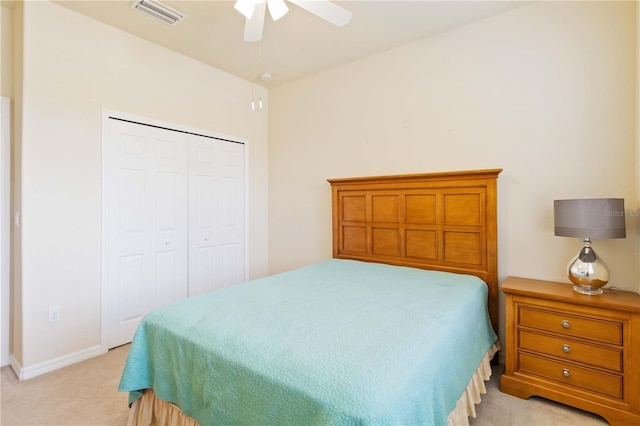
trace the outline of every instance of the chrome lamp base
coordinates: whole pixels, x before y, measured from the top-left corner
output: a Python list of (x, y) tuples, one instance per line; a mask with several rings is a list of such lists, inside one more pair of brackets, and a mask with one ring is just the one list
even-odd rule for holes
[(589, 238), (584, 238), (583, 243), (583, 247), (579, 254), (571, 261), (568, 267), (568, 278), (574, 284), (573, 289), (579, 293), (589, 295), (598, 295), (603, 293), (602, 288), (608, 283), (609, 277), (609, 271), (606, 265), (596, 254), (591, 247), (591, 242)]
[(573, 290), (579, 293), (589, 295), (598, 295), (603, 294), (604, 290), (600, 287), (596, 287), (581, 285), (574, 284), (573, 286)]

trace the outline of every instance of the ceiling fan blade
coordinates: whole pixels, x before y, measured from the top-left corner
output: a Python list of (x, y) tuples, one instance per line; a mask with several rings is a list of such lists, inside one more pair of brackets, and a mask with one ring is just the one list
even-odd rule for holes
[(244, 40), (248, 42), (254, 42), (262, 40), (264, 22), (266, 6), (266, 2), (262, 2), (255, 5), (255, 9), (251, 18), (246, 20), (245, 27)]
[(271, 16), (274, 21), (276, 21), (286, 14), (288, 12), (288, 8), (283, 0), (267, 0), (267, 5)]
[(255, 4), (253, 0), (237, 0), (234, 5), (234, 8), (247, 18), (250, 19), (252, 16), (255, 8)]
[(292, 3), (339, 27), (346, 25), (350, 20), (352, 15), (350, 11), (327, 0), (288, 0)]

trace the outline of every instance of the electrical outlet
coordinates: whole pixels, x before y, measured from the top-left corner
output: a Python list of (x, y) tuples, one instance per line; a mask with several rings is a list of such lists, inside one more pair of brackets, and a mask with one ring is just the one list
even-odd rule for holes
[(48, 314), (48, 322), (50, 323), (55, 322), (60, 320), (60, 307), (58, 306), (52, 306), (54, 307), (49, 307)]

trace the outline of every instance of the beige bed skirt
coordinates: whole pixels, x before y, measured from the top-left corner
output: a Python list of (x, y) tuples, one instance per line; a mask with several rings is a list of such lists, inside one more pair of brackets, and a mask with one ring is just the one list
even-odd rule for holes
[[(133, 402), (129, 415), (128, 426), (164, 425), (171, 426), (197, 426), (198, 424), (193, 418), (183, 413), (177, 405), (159, 399), (151, 389), (146, 389), (142, 397)], [(448, 426), (469, 426), (469, 417), (476, 418), (475, 405), (480, 403), (481, 395), (486, 393), (486, 388), (484, 382), (490, 379), (492, 372), (490, 361), (500, 348), (497, 341), (485, 355), (455, 407), (448, 416)]]
[(475, 406), (481, 402), (481, 395), (486, 394), (486, 387), (484, 382), (489, 380), (492, 374), (491, 361), (500, 348), (499, 342), (496, 342), (485, 355), (472, 377), (461, 397), (457, 402), (456, 407), (448, 415), (448, 426), (469, 426), (469, 417), (476, 418)]

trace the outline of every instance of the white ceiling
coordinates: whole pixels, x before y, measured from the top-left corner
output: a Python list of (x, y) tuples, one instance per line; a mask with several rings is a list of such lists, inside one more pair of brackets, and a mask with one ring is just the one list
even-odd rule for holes
[[(266, 13), (263, 42), (249, 43), (243, 41), (244, 17), (233, 8), (233, 0), (167, 0), (161, 2), (187, 15), (187, 19), (173, 26), (169, 25), (131, 8), (133, 1), (113, 0), (54, 1), (63, 6), (250, 81), (271, 87), (427, 37), (434, 34), (521, 6), (531, 2), (510, 0), (492, 1), (473, 0), (469, 1), (445, 0), (381, 1), (377, 0), (335, 1), (341, 6), (351, 11), (353, 16), (351, 22), (344, 27), (338, 28), (287, 1), (289, 13), (275, 23)], [(263, 82), (258, 77), (264, 71), (273, 75), (272, 82)]]

